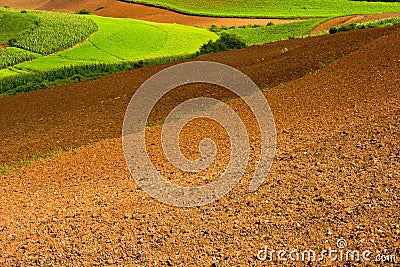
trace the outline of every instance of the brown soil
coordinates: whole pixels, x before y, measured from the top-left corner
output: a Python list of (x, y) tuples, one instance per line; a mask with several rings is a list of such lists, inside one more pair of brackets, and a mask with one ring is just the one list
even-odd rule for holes
[[(348, 32), (306, 39), (292, 40), (206, 56), (201, 59), (220, 62), (236, 67), (248, 75), (261, 87), (269, 87), (264, 93), (272, 109), (278, 133), (277, 156), (264, 185), (255, 193), (247, 193), (247, 187), (253, 164), (253, 157), (242, 182), (230, 193), (218, 202), (200, 208), (173, 208), (151, 199), (136, 184), (127, 170), (123, 155), (120, 136), (124, 112), (131, 96), (143, 81), (168, 65), (139, 69), (83, 83), (37, 91), (1, 99), (0, 161), (9, 163), (34, 154), (72, 146), (82, 147), (48, 159), (40, 160), (23, 168), (1, 175), (0, 238), (2, 249), (0, 261), (3, 265), (79, 265), (188, 266), (260, 266), (254, 255), (265, 246), (276, 250), (335, 249), (337, 240), (342, 237), (348, 242), (347, 249), (372, 250), (374, 256), (380, 253), (400, 255), (400, 159), (400, 137), (399, 42), (400, 34), (399, 27)], [(200, 95), (220, 97), (229, 97), (227, 93), (214, 87), (199, 84), (182, 88), (165, 97), (151, 117), (155, 120), (162, 117), (181, 100)], [(164, 158), (160, 153), (160, 144), (149, 145), (154, 163), (174, 181), (186, 180), (186, 175), (163, 168)], [(279, 262), (275, 260), (265, 265), (310, 266), (323, 263)], [(190, 138), (183, 150), (194, 151), (197, 138), (184, 134), (182, 138)], [(187, 132), (207, 136), (203, 124), (192, 126)], [(239, 99), (228, 102), (243, 116), (247, 114)], [(339, 59), (316, 73), (306, 74), (333, 58)], [(160, 126), (149, 129), (148, 135), (151, 142), (157, 138)], [(254, 137), (250, 142), (254, 150), (252, 156), (257, 155), (259, 142)], [(343, 266), (345, 262), (325, 261), (326, 266)], [(222, 134), (218, 144), (227, 144)], [(250, 124), (250, 134), (257, 136)], [(356, 266), (367, 266), (364, 261)], [(202, 178), (208, 181), (210, 174)]]
[(0, 0), (0, 6), (6, 5), (17, 8), (25, 8), (47, 10), (53, 10), (65, 12), (75, 12), (84, 8), (91, 10), (94, 14), (107, 17), (132, 18), (153, 22), (168, 23), (175, 23), (192, 26), (207, 27), (214, 25), (230, 27), (231, 26), (254, 25), (265, 25), (271, 22), (278, 24), (299, 21), (298, 19), (254, 19), (232, 18), (218, 18), (195, 16), (186, 15), (158, 8), (136, 4), (122, 2), (115, 0), (32, 0), (28, 1), (22, 0)]
[(400, 12), (393, 12), (389, 13), (380, 14), (368, 15), (358, 15), (335, 18), (324, 23), (323, 23), (314, 29), (311, 33), (318, 33), (324, 31), (326, 31), (333, 27), (338, 26), (340, 26), (351, 23), (360, 23), (358, 22), (377, 20), (391, 18), (400, 18)]
[(0, 6), (7, 6), (15, 8), (28, 9), (35, 9), (45, 4), (52, 0), (0, 0)]

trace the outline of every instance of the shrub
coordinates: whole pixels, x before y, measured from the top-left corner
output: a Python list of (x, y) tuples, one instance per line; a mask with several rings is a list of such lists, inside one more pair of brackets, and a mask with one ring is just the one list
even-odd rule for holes
[[(216, 33), (223, 31), (228, 29), (227, 27), (223, 26), (219, 27), (213, 24), (209, 29), (209, 31)], [(236, 28), (233, 26), (229, 28), (230, 29), (231, 28)]]
[(330, 27), (329, 33), (332, 34), (337, 33), (338, 32), (338, 28), (336, 27), (332, 27), (331, 29)]
[(223, 51), (234, 49), (239, 49), (247, 47), (247, 45), (241, 38), (233, 34), (223, 33), (219, 36), (221, 37), (215, 41), (210, 40), (209, 42), (201, 46), (200, 50), (196, 53), (196, 56)]
[(79, 14), (86, 15), (92, 14), (90, 13), (92, 12), (88, 9), (84, 9), (86, 8), (82, 9), (75, 13)]

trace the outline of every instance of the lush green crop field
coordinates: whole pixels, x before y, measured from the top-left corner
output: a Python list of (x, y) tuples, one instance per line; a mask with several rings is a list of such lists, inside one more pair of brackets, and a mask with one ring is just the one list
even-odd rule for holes
[(95, 16), (82, 16), (94, 21), (98, 27), (98, 32), (92, 35), (90, 39), (77, 47), (48, 56), (41, 57), (31, 61), (18, 64), (9, 69), (0, 70), (0, 78), (19, 74), (21, 72), (39, 72), (59, 68), (66, 66), (99, 63), (114, 63), (124, 61), (129, 61), (182, 55), (195, 53), (201, 45), (211, 39), (216, 40), (219, 36), (205, 29), (175, 24), (162, 24), (138, 21), (131, 19), (127, 19), (107, 18)]
[(37, 27), (34, 28), (28, 33), (18, 37), (10, 43), (12, 46), (20, 48), (45, 55), (53, 53), (70, 47), (81, 42), (90, 36), (94, 32), (97, 30), (97, 26), (95, 22), (83, 16), (69, 14), (65, 14), (49, 12), (35, 12), (38, 17)]
[(237, 28), (229, 29), (222, 32), (224, 32), (238, 35), (240, 37), (249, 45), (253, 45), (277, 41), (292, 38), (296, 38), (308, 35), (312, 30), (320, 24), (326, 20), (324, 19), (318, 19), (314, 20), (309, 20), (284, 24), (280, 24), (261, 27), (253, 27)]
[(279, 18), (308, 17), (331, 17), (356, 14), (368, 14), (381, 13), (395, 11), (400, 12), (400, 3), (366, 2), (362, 1), (340, 0), (334, 1), (330, 0), (241, 0), (123, 0), (129, 2), (144, 3), (156, 6), (166, 7), (183, 13), (214, 16), (257, 17)]
[(7, 44), (9, 40), (18, 38), (20, 36), (28, 32), (37, 26), (38, 19), (36, 15), (30, 12), (28, 13), (21, 13), (20, 11), (16, 11), (8, 9), (0, 9), (0, 44)]

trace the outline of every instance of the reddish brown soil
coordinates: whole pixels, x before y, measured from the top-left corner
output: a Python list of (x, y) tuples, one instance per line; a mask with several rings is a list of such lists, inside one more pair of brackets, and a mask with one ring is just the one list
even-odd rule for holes
[(351, 23), (356, 23), (366, 21), (378, 20), (383, 19), (392, 18), (397, 17), (395, 18), (400, 18), (400, 12), (392, 12), (390, 13), (379, 14), (369, 15), (358, 15), (341, 17), (330, 20), (320, 25), (314, 29), (311, 33), (317, 33), (319, 32), (328, 30), (333, 27), (338, 26), (339, 26)]
[(29, 1), (21, 0), (0, 0), (0, 6), (6, 5), (17, 8), (23, 8), (47, 10), (53, 10), (65, 12), (75, 12), (84, 8), (91, 10), (95, 14), (108, 17), (131, 18), (155, 22), (166, 23), (175, 23), (192, 26), (209, 27), (212, 25), (224, 26), (228, 27), (232, 26), (251, 25), (255, 24), (260, 25), (265, 25), (269, 22), (276, 24), (299, 21), (295, 19), (254, 19), (232, 18), (218, 18), (195, 16), (186, 15), (158, 8), (141, 5), (137, 4), (121, 2), (117, 0), (33, 0)]
[[(261, 266), (254, 256), (264, 245), (276, 250), (335, 249), (337, 239), (344, 238), (351, 250), (371, 250), (375, 257), (378, 253), (400, 255), (400, 145), (399, 141), (400, 131), (400, 55), (399, 32), (398, 28), (361, 30), (306, 39), (292, 40), (207, 56), (201, 59), (221, 62), (238, 68), (247, 74), (261, 87), (272, 87), (264, 92), (273, 112), (278, 132), (277, 156), (264, 185), (255, 193), (246, 193), (254, 161), (250, 163), (243, 180), (228, 196), (217, 202), (200, 208), (173, 208), (151, 199), (137, 186), (127, 170), (123, 155), (120, 136), (122, 120), (129, 99), (141, 82), (167, 65), (134, 70), (94, 81), (38, 91), (1, 99), (0, 160), (4, 163), (55, 149), (92, 143), (46, 160), (40, 160), (26, 167), (1, 175), (0, 238), (2, 251), (0, 258), (1, 265), (74, 265), (190, 266)], [(211, 86), (196, 85), (178, 90), (164, 99), (153, 115), (153, 120), (164, 116), (167, 111), (181, 100), (198, 95), (225, 97), (229, 95)], [(151, 153), (154, 163), (161, 168), (164, 161), (157, 142)], [(314, 266), (322, 263), (280, 262), (276, 260), (265, 265)], [(248, 116), (239, 99), (228, 102), (243, 116)], [(168, 169), (160, 169), (176, 182), (187, 179)], [(187, 131), (205, 136), (204, 125), (195, 125)], [(305, 75), (336, 56), (336, 61), (313, 74)], [(156, 137), (160, 127), (153, 127), (147, 132), (151, 142)], [(257, 156), (259, 141), (254, 137), (250, 143), (255, 149), (251, 156)], [(325, 261), (326, 266), (349, 266), (344, 262)], [(183, 150), (195, 151), (194, 143), (188, 142)], [(367, 266), (367, 262), (351, 263), (355, 266)], [(387, 262), (378, 266), (396, 266)], [(216, 143), (227, 144), (223, 138)], [(210, 174), (202, 178), (208, 181)]]
[[(62, 148), (74, 147), (98, 141), (100, 139), (120, 136), (123, 117), (127, 104), (134, 92), (144, 80), (166, 66), (154, 66), (107, 77), (97, 80), (60, 87), (56, 89), (46, 89), (6, 98), (0, 99), (0, 104), (6, 112), (0, 112), (0, 120), (2, 127), (0, 134), (0, 164), (9, 164), (17, 162), (24, 157), (28, 158), (37, 154), (42, 154)], [(256, 46), (243, 50), (227, 52), (206, 56), (200, 59), (220, 62), (238, 68), (247, 74), (261, 87), (271, 87), (300, 78), (312, 71), (318, 70), (324, 63), (347, 54), (364, 45), (386, 34), (387, 29), (368, 30), (334, 36), (327, 36), (303, 39), (297, 39), (260, 46)], [(206, 90), (207, 95), (212, 93), (217, 97), (227, 97), (224, 92), (218, 91)], [(167, 108), (158, 110), (164, 114), (154, 116), (154, 121), (166, 114)], [(190, 97), (200, 90), (195, 87), (186, 94)], [(167, 107), (175, 105), (166, 103)], [(289, 49), (286, 53), (284, 48)]]
[(51, 0), (0, 0), (0, 6), (7, 6), (15, 8), (28, 9), (35, 9), (50, 1)]

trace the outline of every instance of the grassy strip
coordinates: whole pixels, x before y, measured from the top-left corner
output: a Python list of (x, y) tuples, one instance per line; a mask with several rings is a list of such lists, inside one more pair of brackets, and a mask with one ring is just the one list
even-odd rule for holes
[(41, 155), (36, 155), (28, 159), (21, 160), (21, 162), (10, 166), (1, 166), (0, 164), (0, 175), (2, 175), (12, 170), (27, 166), (28, 165), (33, 162), (38, 161), (36, 160), (50, 158), (54, 156), (58, 155), (64, 152), (72, 150), (70, 149), (72, 148), (64, 150), (59, 150), (45, 154)]
[(27, 74), (9, 77), (0, 80), (0, 97), (5, 97), (34, 90), (69, 84), (89, 80), (97, 79), (108, 75), (142, 67), (161, 64), (194, 57), (194, 55), (184, 55), (186, 56), (167, 57), (149, 60), (115, 63), (100, 63), (87, 65), (71, 66), (34, 74)]
[(400, 18), (391, 18), (387, 19), (380, 20), (365, 22), (357, 23), (353, 23), (341, 26), (342, 27), (334, 27), (329, 30), (330, 35), (331, 34), (339, 32), (352, 30), (357, 29), (375, 28), (380, 27), (386, 27), (393, 26), (399, 24), (400, 24)]
[(178, 12), (193, 15), (198, 15), (218, 17), (237, 17), (260, 18), (300, 18), (333, 17), (358, 14), (373, 14), (399, 11), (400, 5), (398, 2), (386, 3), (377, 2), (373, 3), (364, 1), (337, 0), (333, 2), (329, 0), (288, 0), (284, 1), (280, 0), (221, 0), (216, 1), (204, 0), (122, 0), (122, 1), (142, 4), (164, 8)]
[(298, 22), (289, 23), (285, 24), (281, 24), (258, 27), (253, 26), (251, 27), (231, 28), (223, 31), (223, 32), (236, 35), (240, 37), (249, 45), (261, 44), (266, 43), (289, 39), (302, 37), (308, 35), (316, 27), (328, 19), (318, 19), (316, 20), (310, 20)]

